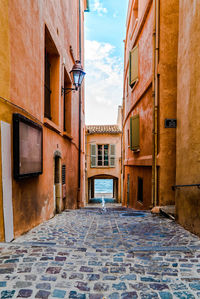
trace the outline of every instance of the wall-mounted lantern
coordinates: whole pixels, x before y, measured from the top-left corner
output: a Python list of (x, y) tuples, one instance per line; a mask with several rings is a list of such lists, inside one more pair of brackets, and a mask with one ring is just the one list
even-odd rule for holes
[(76, 60), (74, 65), (71, 71), (70, 70), (70, 74), (72, 79), (73, 85), (76, 87), (74, 88), (66, 88), (62, 87), (62, 94), (66, 92), (68, 89), (69, 91), (76, 90), (76, 92), (81, 85), (85, 75), (86, 74), (83, 70), (83, 68), (80, 61), (78, 60)]

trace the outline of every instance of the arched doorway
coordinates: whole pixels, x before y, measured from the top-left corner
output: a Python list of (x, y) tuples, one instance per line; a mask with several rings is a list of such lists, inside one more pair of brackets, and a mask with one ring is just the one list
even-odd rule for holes
[[(110, 175), (98, 175), (88, 178), (88, 202), (90, 202), (94, 199), (101, 199), (102, 196), (108, 200), (111, 199), (115, 202), (118, 202), (118, 198), (119, 186), (118, 187), (119, 182), (118, 178)], [(108, 189), (105, 189), (105, 193), (103, 189), (99, 190), (97, 187), (99, 181), (104, 181), (103, 184), (106, 185), (106, 181), (109, 181), (107, 185), (109, 185), (109, 192)]]

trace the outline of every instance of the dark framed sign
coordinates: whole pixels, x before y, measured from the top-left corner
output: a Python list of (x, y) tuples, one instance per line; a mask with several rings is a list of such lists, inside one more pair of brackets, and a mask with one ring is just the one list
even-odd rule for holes
[(13, 150), (14, 172), (14, 178), (19, 179), (41, 175), (43, 171), (43, 133), (42, 126), (34, 122), (20, 114), (16, 113), (17, 114), (13, 114)]
[(165, 119), (165, 128), (176, 128), (177, 126), (177, 120), (175, 119)]

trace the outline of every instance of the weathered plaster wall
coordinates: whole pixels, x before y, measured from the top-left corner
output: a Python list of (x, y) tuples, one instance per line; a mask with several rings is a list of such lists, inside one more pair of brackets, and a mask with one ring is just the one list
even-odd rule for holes
[[(135, 209), (142, 210), (149, 210), (151, 207), (151, 195), (150, 197), (151, 191), (151, 179), (152, 175), (151, 171), (151, 167), (147, 166), (145, 167), (131, 166), (130, 168), (128, 165), (125, 169), (123, 196), (124, 199), (123, 204), (125, 206), (131, 207)], [(137, 187), (137, 183), (138, 177), (144, 178), (143, 179), (143, 203), (142, 203), (137, 200), (138, 193)], [(127, 193), (128, 189), (127, 187), (128, 175), (130, 175), (130, 179), (129, 184), (130, 185), (129, 190), (129, 204), (127, 198)]]
[[(125, 50), (124, 95), (124, 139), (125, 143), (124, 148), (124, 163), (125, 167), (137, 166), (143, 167), (152, 165), (152, 144), (153, 112), (152, 83), (154, 53), (153, 48), (153, 26), (154, 20), (153, 1), (142, 1), (138, 0), (138, 5), (139, 9), (138, 14), (139, 17), (137, 26), (132, 25), (128, 27), (126, 35)], [(158, 204), (163, 205), (174, 204), (174, 193), (170, 187), (175, 184), (176, 146), (176, 129), (166, 129), (163, 121), (167, 118), (176, 118), (177, 79), (177, 58), (178, 36), (178, 18), (179, 0), (173, 0), (167, 1), (159, 0), (158, 37), (158, 53), (159, 57), (158, 62), (158, 90), (156, 93), (158, 100), (158, 154), (157, 158), (158, 174)], [(127, 83), (129, 72), (128, 54), (135, 44), (139, 46), (139, 82), (131, 89)], [(130, 130), (130, 116), (140, 114), (140, 153), (133, 153), (128, 147), (128, 134)], [(144, 185), (144, 190), (150, 186), (150, 182)], [(136, 198), (136, 188), (133, 186), (134, 198)], [(138, 167), (136, 167), (134, 173), (139, 173)], [(131, 5), (134, 1), (130, 1), (129, 6), (130, 11)], [(144, 180), (147, 181), (146, 175), (144, 171)], [(134, 180), (132, 180), (133, 185), (138, 183)], [(127, 14), (131, 19), (131, 11)], [(149, 197), (151, 197), (151, 189), (149, 189)], [(126, 177), (124, 187), (126, 190)], [(147, 177), (151, 180), (150, 176)]]
[(176, 119), (177, 79), (177, 63), (178, 41), (179, 0), (169, 0), (171, 1), (160, 0), (160, 26), (159, 35), (160, 39), (159, 44), (159, 65), (158, 69), (159, 77), (159, 105), (158, 136), (158, 165), (160, 166), (159, 173), (159, 200), (158, 204), (163, 205), (167, 205), (174, 204), (175, 201), (174, 194), (171, 187), (175, 184), (176, 166), (176, 128), (165, 128), (164, 124), (164, 120), (168, 118)]
[[(134, 23), (127, 28), (125, 47), (124, 99), (124, 111), (123, 136), (124, 140), (123, 149), (124, 177), (123, 205), (127, 205), (127, 175), (130, 174), (130, 195), (129, 206), (139, 209), (149, 209), (151, 204), (151, 185), (152, 143), (152, 117), (153, 113), (152, 106), (152, 85), (151, 87), (153, 60), (153, 42), (152, 38), (153, 24), (153, 2), (148, 0), (149, 1), (138, 1), (138, 24), (135, 29)], [(138, 62), (139, 68), (139, 79), (133, 89), (128, 85), (129, 67), (129, 51), (136, 45), (138, 45), (139, 58)], [(130, 150), (130, 117), (139, 114), (140, 121), (140, 151), (136, 153)], [(143, 177), (143, 192), (144, 200), (143, 204), (137, 202), (137, 186), (138, 184), (137, 177)], [(144, 24), (140, 23), (144, 15), (146, 15), (146, 19)], [(128, 14), (129, 18), (131, 18), (132, 10)], [(129, 10), (131, 9), (131, 5), (129, 3)]]
[[(200, 1), (192, 0), (188, 2), (187, 0), (180, 1), (179, 18), (179, 38), (178, 61), (178, 86), (177, 109), (178, 128), (177, 129), (177, 159), (176, 184), (195, 184), (200, 182), (200, 129), (200, 116), (199, 118), (200, 104), (199, 98), (200, 92), (200, 86), (199, 82), (200, 74), (200, 45), (199, 41), (200, 23)], [(200, 235), (200, 190), (197, 188), (191, 187), (189, 188), (182, 188), (176, 191), (176, 207), (179, 223), (194, 233)]]
[[(16, 112), (23, 114), (27, 117), (39, 123), (44, 123), (44, 64), (45, 42), (45, 24), (47, 27), (55, 44), (60, 57), (58, 67), (57, 81), (58, 95), (57, 102), (54, 108), (56, 109), (56, 125), (52, 122), (53, 129), (43, 125), (43, 174), (36, 178), (26, 179), (22, 181), (12, 180), (13, 192), (14, 230), (15, 237), (27, 231), (36, 225), (53, 216), (55, 211), (54, 194), (54, 153), (58, 150), (61, 154), (61, 163), (66, 165), (66, 201), (64, 204), (66, 208), (77, 208), (78, 168), (78, 93), (72, 93), (71, 100), (71, 132), (72, 140), (62, 136), (63, 130), (63, 96), (61, 96), (61, 88), (64, 78), (64, 66), (68, 74), (74, 63), (69, 50), (70, 45), (72, 46), (75, 59), (77, 59), (79, 51), (78, 46), (78, 1), (56, 1), (52, 0), (44, 1), (37, 0), (33, 1), (19, 0), (2, 0), (0, 7), (0, 55), (0, 94), (13, 103), (26, 110), (27, 112), (21, 110), (0, 101), (0, 119), (12, 124), (12, 114)], [(0, 196), (0, 240), (3, 240), (2, 205), (2, 201)], [(84, 126), (84, 107), (82, 107), (82, 131)], [(84, 176), (83, 167), (82, 168), (82, 188), (84, 187), (83, 182)], [(81, 191), (82, 201), (85, 195)], [(82, 100), (84, 105), (84, 97), (82, 93)], [(0, 188), (1, 186), (1, 171), (0, 173)], [(84, 154), (82, 149), (82, 160)], [(83, 166), (83, 159), (81, 165)]]

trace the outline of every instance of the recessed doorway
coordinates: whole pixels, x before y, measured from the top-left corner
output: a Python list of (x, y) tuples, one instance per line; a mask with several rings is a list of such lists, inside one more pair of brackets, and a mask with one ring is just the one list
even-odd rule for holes
[(96, 177), (89, 178), (88, 181), (88, 201), (89, 203), (93, 203), (93, 202), (97, 203), (102, 201), (102, 197), (104, 198), (106, 202), (117, 202), (118, 200), (118, 178), (110, 176), (94, 176)]

